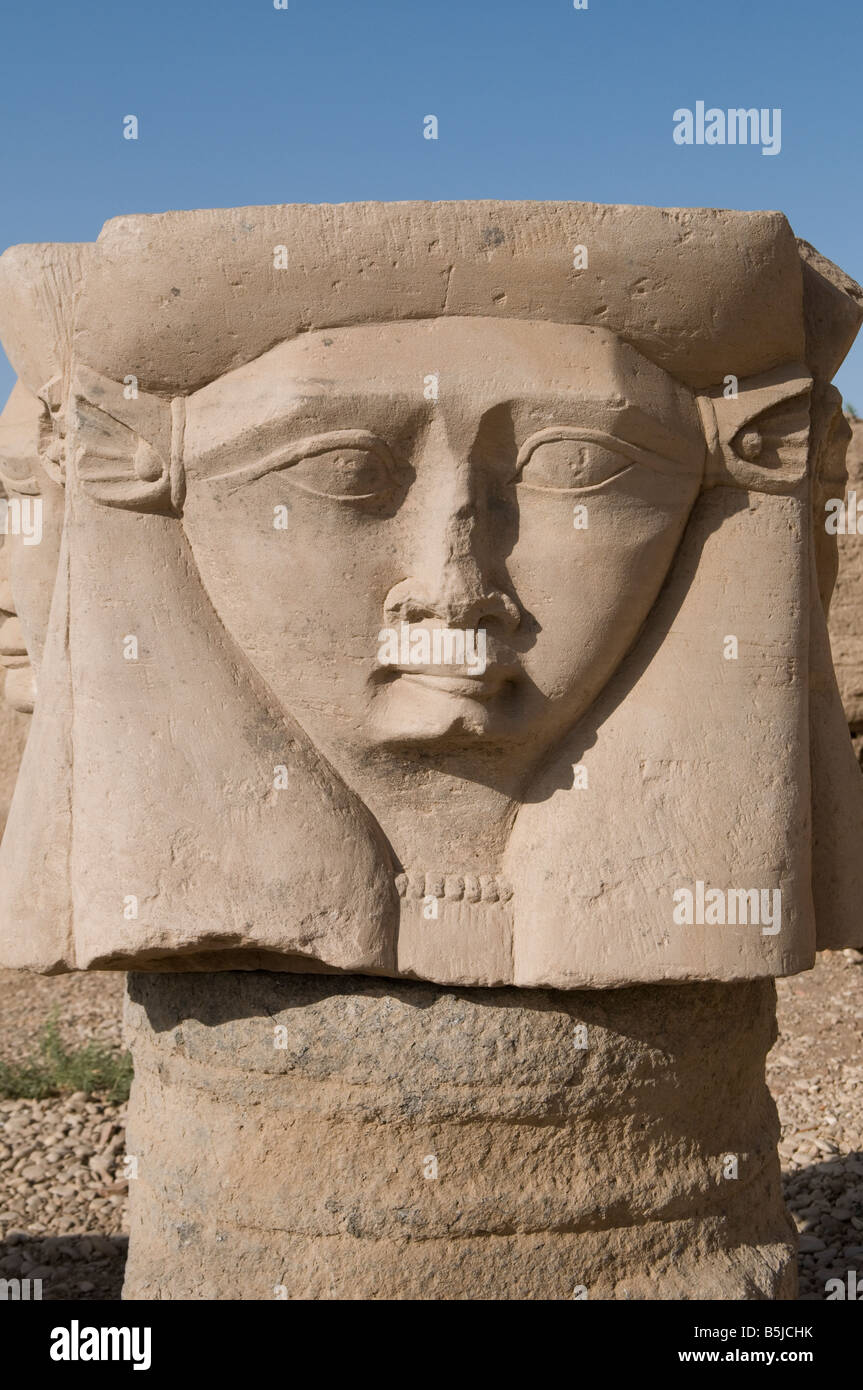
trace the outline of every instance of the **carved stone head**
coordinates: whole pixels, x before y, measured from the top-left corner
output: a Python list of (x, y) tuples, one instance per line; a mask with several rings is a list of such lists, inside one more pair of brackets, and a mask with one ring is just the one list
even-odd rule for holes
[[(30, 775), (61, 789), (46, 810), (23, 776), (0, 864), (8, 879), (5, 958), (43, 968), (356, 970), (470, 984), (610, 986), (660, 979), (736, 979), (801, 970), (813, 962), (816, 920), (825, 944), (847, 944), (858, 881), (843, 857), (863, 833), (863, 791), (843, 727), (823, 621), (834, 559), (823, 526), (823, 474), (836, 468), (838, 397), (828, 383), (860, 323), (860, 290), (794, 238), (781, 215), (541, 204), (462, 203), (263, 208), (116, 219), (77, 262), (61, 309), (52, 398), (24, 360), (41, 332), (20, 288), (42, 275), (50, 248), (15, 248), (0, 260), (0, 331), (43, 420), (38, 453), (65, 492), (65, 521), (44, 645)], [(680, 893), (772, 894), (782, 917), (682, 919)], [(50, 905), (26, 917), (13, 863), (45, 854), (55, 868)]]

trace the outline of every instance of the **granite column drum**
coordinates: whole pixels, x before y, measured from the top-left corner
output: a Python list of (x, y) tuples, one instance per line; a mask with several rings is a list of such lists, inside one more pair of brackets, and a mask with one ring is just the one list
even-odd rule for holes
[(764, 1057), (774, 1038), (774, 987), (770, 981), (642, 987), (614, 991), (477, 990), (351, 977), (229, 972), (194, 976), (130, 974), (125, 1018), (136, 1065), (127, 1143), (137, 1176), (130, 1182), (131, 1238), (124, 1297), (136, 1299), (793, 1299), (796, 1285), (796, 1236), (781, 1199), (775, 1107), (764, 1082)]

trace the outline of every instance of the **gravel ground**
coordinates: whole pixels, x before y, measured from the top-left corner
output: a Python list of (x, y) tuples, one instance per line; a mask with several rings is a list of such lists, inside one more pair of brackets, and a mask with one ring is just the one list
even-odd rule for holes
[[(777, 983), (779, 1038), (769, 1058), (768, 1077), (782, 1119), (781, 1155), (787, 1202), (801, 1234), (800, 1298), (824, 1299), (826, 1280), (856, 1270), (863, 1279), (863, 953), (823, 952), (814, 971)], [(115, 1300), (120, 1297), (126, 1248), (126, 1182), (123, 1177), (125, 1107), (78, 1095), (40, 1101), (0, 1101), (0, 1277), (41, 1278), (43, 1299)], [(120, 1046), (122, 975), (74, 975), (48, 979), (0, 970), (0, 1057), (19, 1060), (33, 1050), (38, 1032), (53, 1009), (57, 1009), (65, 1040), (83, 1043), (90, 1039)]]
[(90, 1101), (80, 1093), (67, 1098), (38, 1101), (0, 1101), (0, 1275), (42, 1280), (42, 1299), (112, 1300), (120, 1297), (126, 1249), (126, 1202), (128, 1183), (122, 1180), (125, 1119), (125, 1107)]
[(56, 1009), (65, 1042), (83, 1045), (91, 1040), (118, 1048), (122, 1046), (121, 1023), (125, 976), (119, 972), (66, 974), (50, 977), (0, 969), (0, 1057), (9, 1061), (18, 1061), (34, 1051), (39, 1031)]
[[(78, 1094), (50, 1100), (0, 1100), (0, 1277), (42, 1279), (42, 1299), (117, 1300), (120, 1296), (127, 1243), (126, 1202), (128, 1184), (122, 1179), (126, 1105), (114, 1105)], [(50, 978), (0, 970), (0, 1057), (15, 1062), (34, 1052), (39, 1031), (56, 1009), (65, 1043), (82, 1045), (91, 1040), (120, 1048), (123, 974), (68, 975)]]
[(827, 1278), (845, 1278), (849, 1270), (856, 1270), (863, 1284), (863, 954), (855, 951), (821, 953), (815, 970), (778, 982), (780, 1036), (768, 1061), (768, 1080), (778, 1106), (783, 1131), (780, 1146), (786, 1201), (800, 1233), (800, 1298), (823, 1300)]

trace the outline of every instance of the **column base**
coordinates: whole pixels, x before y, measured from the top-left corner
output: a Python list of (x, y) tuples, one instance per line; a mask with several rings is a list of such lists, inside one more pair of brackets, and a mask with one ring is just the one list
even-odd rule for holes
[(124, 1297), (132, 1299), (318, 1300), (789, 1299), (796, 1293), (796, 1235), (781, 1198), (777, 1114), (764, 1080), (764, 1059), (775, 1035), (773, 982), (645, 986), (611, 991), (471, 989), (351, 976), (229, 972), (196, 975), (130, 974), (125, 1025), (136, 1063), (126, 1150), (139, 1161), (130, 1189), (131, 1236)]

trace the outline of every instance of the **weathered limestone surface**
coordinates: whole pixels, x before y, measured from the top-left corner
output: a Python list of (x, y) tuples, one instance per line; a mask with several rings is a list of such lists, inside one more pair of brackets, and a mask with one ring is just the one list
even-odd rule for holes
[[(471, 990), (364, 978), (229, 972), (194, 977), (130, 974), (126, 1018), (136, 1066), (128, 1142), (139, 1175), (131, 1184), (131, 1237), (126, 1299), (571, 1299), (578, 1284), (600, 1299), (793, 1298), (796, 1238), (781, 1201), (775, 1108), (764, 1083), (764, 1059), (775, 1034), (772, 982), (644, 987), (618, 991)], [(731, 1155), (737, 1157), (737, 1178), (722, 1176)]]

